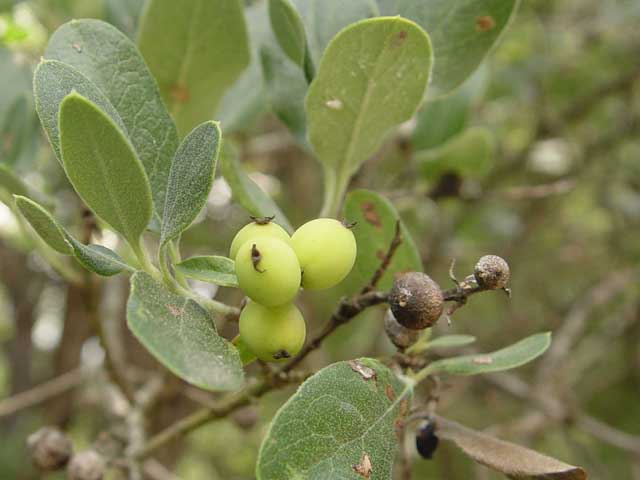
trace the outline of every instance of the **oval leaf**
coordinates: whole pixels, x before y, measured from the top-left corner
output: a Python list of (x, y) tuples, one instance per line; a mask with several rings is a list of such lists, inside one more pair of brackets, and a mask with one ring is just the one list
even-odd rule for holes
[(225, 143), (221, 157), (221, 164), (222, 174), (232, 190), (234, 200), (242, 206), (251, 216), (258, 217), (266, 217), (275, 216), (274, 221), (292, 233), (293, 228), (284, 214), (273, 200), (254, 182), (246, 175), (239, 162), (235, 148)]
[(127, 322), (130, 329), (142, 344), (164, 365), (177, 376), (197, 387), (212, 391), (225, 390), (236, 390), (242, 386), (243, 376), (242, 364), (235, 347), (217, 334), (212, 320), (207, 312), (194, 301), (174, 294), (155, 281), (147, 273), (139, 272), (132, 277), (131, 292), (127, 307)]
[(235, 266), (234, 261), (226, 257), (218, 256), (196, 256), (185, 260), (174, 266), (175, 270), (188, 278), (227, 287), (238, 287), (237, 278), (235, 274)]
[(216, 122), (210, 121), (202, 124), (194, 129), (183, 141), (177, 150), (172, 165), (168, 182), (165, 206), (162, 217), (161, 240), (163, 244), (175, 238), (190, 226), (205, 205), (212, 185), (220, 147), (220, 129)]
[(438, 360), (428, 365), (419, 375), (423, 376), (441, 373), (466, 376), (507, 370), (519, 367), (533, 360), (543, 354), (551, 344), (551, 333), (547, 332), (530, 336), (510, 346), (492, 353), (469, 355)]
[(446, 0), (376, 0), (382, 15), (400, 15), (416, 22), (429, 33), (433, 45), (434, 57), (433, 77), (430, 84), (429, 95), (444, 95), (460, 85), (479, 65), (499, 39), (517, 10), (519, 0), (460, 0), (456, 1)]
[(330, 42), (321, 60), (316, 77), (309, 88), (305, 103), (308, 125), (308, 138), (321, 163), (334, 174), (339, 193), (349, 178), (367, 158), (379, 148), (389, 130), (411, 117), (420, 103), (428, 80), (431, 63), (431, 48), (429, 39), (423, 30), (414, 23), (398, 17), (365, 20), (345, 28)]
[(426, 179), (432, 179), (446, 172), (454, 172), (462, 176), (471, 176), (478, 177), (487, 173), (491, 168), (494, 158), (495, 142), (492, 133), (487, 129), (480, 127), (474, 127), (469, 129), (437, 148), (416, 153), (415, 158), (421, 173)]
[(77, 93), (71, 93), (61, 102), (59, 123), (61, 151), (65, 171), (75, 189), (83, 200), (96, 214), (124, 236), (132, 246), (137, 247), (141, 235), (149, 222), (152, 212), (151, 194), (148, 181), (142, 166), (132, 146), (114, 122), (94, 104)]
[(212, 117), (224, 92), (236, 79), (249, 62), (249, 50), (241, 2), (237, 0), (224, 0), (213, 2), (206, 0), (195, 0), (187, 2), (177, 2), (173, 0), (150, 0), (146, 5), (141, 22), (138, 43), (143, 56), (159, 85), (162, 97), (168, 106), (181, 134), (185, 134), (198, 124)]
[(330, 365), (308, 379), (277, 413), (261, 446), (256, 471), (258, 480), (339, 478), (379, 480), (387, 480), (391, 477), (395, 454), (412, 393), (412, 387), (394, 375), (387, 367), (372, 359), (360, 359)]
[(301, 67), (304, 67), (304, 61), (306, 53), (306, 35), (303, 23), (298, 13), (288, 0), (269, 0), (268, 5), (268, 9), (271, 26), (277, 40), (280, 46), (289, 59)]
[(74, 90), (81, 95), (90, 100), (109, 116), (123, 132), (127, 131), (125, 126), (117, 111), (100, 89), (83, 75), (71, 66), (55, 60), (43, 60), (38, 65), (34, 75), (34, 91), (36, 110), (46, 134), (58, 160), (62, 163), (59, 134), (59, 111), (62, 100)]
[[(176, 128), (164, 105), (155, 80), (149, 71), (135, 45), (131, 40), (111, 25), (98, 20), (85, 19), (71, 21), (63, 25), (53, 34), (45, 51), (45, 58), (58, 60), (72, 66), (97, 86), (104, 94), (119, 113), (131, 141), (146, 171), (151, 188), (157, 223), (162, 215), (167, 182), (173, 156), (179, 142)], [(76, 88), (78, 92), (90, 99), (108, 113), (95, 99)]]
[(109, 277), (125, 271), (134, 272), (135, 270), (122, 259), (117, 253), (106, 247), (99, 245), (85, 245), (78, 241), (74, 238), (67, 234), (67, 238), (73, 249), (73, 253), (77, 261), (86, 269), (99, 275)]
[[(355, 190), (347, 195), (343, 216), (346, 222), (357, 222), (353, 229), (358, 247), (355, 265), (349, 277), (349, 284), (355, 288), (360, 288), (367, 283), (380, 265), (381, 259), (386, 253), (395, 234), (396, 222), (401, 218), (391, 203), (383, 197), (374, 192), (366, 190)], [(393, 275), (398, 272), (405, 271), (422, 271), (422, 262), (417, 248), (405, 226), (401, 222), (401, 229), (402, 241), (378, 286), (382, 289), (389, 289), (393, 281)]]
[(24, 217), (37, 233), (51, 248), (64, 255), (73, 255), (72, 247), (68, 241), (65, 233), (63, 229), (47, 210), (38, 204), (30, 199), (23, 196), (15, 195), (15, 201), (16, 205)]
[(428, 349), (437, 348), (449, 348), (466, 346), (475, 342), (476, 338), (470, 335), (446, 335), (435, 338), (426, 343), (424, 350)]
[(17, 176), (9, 166), (5, 164), (0, 164), (0, 187), (12, 195), (17, 195), (24, 196), (28, 195), (29, 187), (23, 182), (21, 178)]
[(512, 443), (501, 440), (463, 426), (457, 423), (438, 416), (436, 420), (436, 432), (438, 437), (452, 442), (468, 456), (479, 463), (503, 474), (514, 480), (587, 480), (587, 474), (582, 468), (570, 465), (550, 457)]

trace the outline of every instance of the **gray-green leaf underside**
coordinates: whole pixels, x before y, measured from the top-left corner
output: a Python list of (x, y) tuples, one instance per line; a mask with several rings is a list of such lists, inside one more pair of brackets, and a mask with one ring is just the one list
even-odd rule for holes
[(220, 256), (195, 256), (187, 259), (175, 265), (174, 268), (185, 277), (197, 280), (222, 286), (233, 287), (238, 287), (238, 282), (235, 273), (235, 262), (229, 258)]

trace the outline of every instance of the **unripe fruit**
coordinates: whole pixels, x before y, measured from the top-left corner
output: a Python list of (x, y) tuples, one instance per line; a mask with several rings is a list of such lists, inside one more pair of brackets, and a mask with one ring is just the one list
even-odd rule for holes
[(310, 221), (300, 227), (291, 237), (291, 244), (299, 260), (303, 272), (302, 279), (302, 286), (309, 290), (319, 290), (329, 288), (341, 282), (350, 272), (355, 262), (357, 250), (356, 240), (350, 229), (336, 219), (323, 218)]
[(290, 245), (290, 236), (281, 226), (275, 223), (269, 218), (266, 219), (257, 219), (246, 225), (238, 231), (233, 240), (230, 247), (230, 258), (235, 259), (238, 251), (246, 242), (256, 238), (265, 237), (277, 238)]
[(493, 255), (485, 255), (479, 259), (474, 269), (474, 277), (479, 286), (483, 288), (492, 290), (505, 288), (510, 277), (510, 271), (508, 263), (501, 257)]
[(416, 433), (416, 447), (419, 454), (426, 459), (431, 459), (439, 443), (439, 439), (435, 433), (435, 426), (433, 422), (427, 421), (419, 427)]
[(406, 328), (418, 330), (430, 327), (435, 324), (444, 311), (444, 299), (439, 285), (426, 274), (419, 272), (408, 272), (396, 276), (394, 283), (389, 295), (389, 303), (392, 311), (398, 322)]
[(421, 334), (420, 330), (409, 329), (405, 327), (398, 322), (390, 309), (388, 309), (385, 314), (384, 319), (384, 326), (386, 334), (395, 346), (401, 349), (407, 348), (417, 342)]
[(283, 361), (296, 355), (304, 344), (306, 333), (306, 327), (303, 316), (297, 307), (292, 304), (284, 305), (279, 307), (269, 308), (250, 300), (241, 313), (239, 323), (240, 337), (255, 356), (264, 361)]
[(297, 258), (290, 246), (278, 239), (267, 237), (260, 237), (245, 243), (239, 250), (235, 260), (235, 269), (239, 286), (246, 295), (253, 300), (263, 305), (272, 307), (289, 303), (295, 296), (299, 290), (301, 278), (301, 269)]

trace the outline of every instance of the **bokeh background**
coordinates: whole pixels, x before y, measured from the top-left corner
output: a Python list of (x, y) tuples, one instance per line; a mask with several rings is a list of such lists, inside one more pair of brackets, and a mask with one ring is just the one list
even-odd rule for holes
[[(476, 349), (489, 352), (538, 331), (553, 330), (555, 346), (541, 359), (508, 375), (443, 379), (439, 413), (586, 468), (594, 479), (640, 479), (640, 22), (640, 3), (636, 0), (526, 0), (510, 28), (480, 70), (451, 96), (428, 105), (417, 115), (414, 133), (400, 138), (364, 166), (352, 185), (380, 191), (395, 204), (420, 247), (426, 271), (447, 289), (449, 264), (455, 257), (458, 276), (468, 275), (481, 254), (501, 254), (511, 264), (513, 298), (496, 293), (477, 295), (454, 315), (451, 326), (442, 321), (435, 333), (467, 333), (477, 337)], [(113, 335), (136, 376), (160, 368), (124, 329), (124, 310), (128, 288), (124, 278), (70, 284), (63, 273), (71, 267), (53, 253), (44, 254), (8, 207), (0, 203), (0, 413), (10, 397), (65, 374), (65, 391), (36, 406), (0, 415), (0, 479), (41, 479), (30, 464), (24, 442), (29, 433), (48, 423), (62, 426), (80, 447), (97, 443), (108, 449), (110, 438), (118, 435), (123, 406), (101, 369), (103, 357), (86, 305), (96, 300), (109, 335)], [(0, 168), (9, 168), (44, 198), (64, 224), (78, 232), (93, 230), (42, 133), (32, 104), (31, 76), (51, 32), (70, 18), (100, 17), (134, 37), (142, 0), (3, 0), (0, 5)], [(266, 98), (258, 93), (253, 110), (245, 113), (230, 135), (239, 143), (241, 158), (252, 179), (273, 196), (296, 226), (317, 214), (323, 194), (320, 165), (297, 145), (289, 133), (267, 110)], [(210, 424), (157, 455), (180, 479), (252, 479), (257, 450), (272, 415), (293, 390), (276, 391), (229, 419)], [(184, 254), (225, 254), (234, 232), (248, 220), (245, 212), (232, 202), (229, 187), (218, 177), (205, 213), (183, 239)], [(383, 310), (373, 309), (335, 333), (325, 347), (311, 356), (307, 365), (318, 368), (336, 360), (389, 354), (394, 351), (381, 329)], [(486, 480), (501, 477), (475, 465), (447, 445), (441, 445), (433, 461), (420, 460), (412, 449), (415, 478)], [(152, 414), (151, 432), (188, 412), (210, 397), (175, 380)], [(329, 316), (340, 289), (323, 294), (306, 295), (301, 299), (310, 332), (318, 329)], [(250, 36), (269, 26), (259, 1), (246, 7)], [(115, 249), (117, 236), (104, 229), (98, 241)], [(237, 292), (223, 290), (218, 295), (231, 302), (240, 302)], [(0, 199), (9, 202), (6, 185), (0, 185)], [(224, 122), (233, 109), (219, 112)]]

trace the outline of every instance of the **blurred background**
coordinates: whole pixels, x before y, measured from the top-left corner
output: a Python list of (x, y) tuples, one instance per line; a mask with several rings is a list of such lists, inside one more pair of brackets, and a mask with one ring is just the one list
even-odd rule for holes
[[(511, 264), (513, 298), (496, 293), (475, 296), (454, 315), (451, 326), (441, 321), (435, 333), (465, 333), (477, 336), (477, 350), (492, 351), (537, 331), (553, 330), (555, 343), (543, 358), (510, 374), (443, 380), (439, 412), (447, 417), (586, 468), (594, 479), (640, 479), (640, 104), (640, 3), (636, 0), (526, 0), (516, 18), (485, 64), (452, 95), (427, 103), (407, 131), (364, 166), (352, 185), (379, 191), (395, 204), (420, 247), (426, 272), (448, 289), (448, 271), (452, 258), (460, 279), (471, 272), (476, 259), (487, 253), (499, 254)], [(56, 424), (69, 432), (76, 445), (108, 449), (121, 430), (122, 401), (105, 380), (102, 350), (95, 336), (95, 311), (103, 317), (103, 326), (140, 379), (159, 367), (126, 331), (124, 311), (128, 288), (126, 278), (90, 279), (64, 258), (40, 244), (8, 207), (16, 178), (55, 211), (57, 218), (88, 241), (95, 229), (65, 178), (40, 128), (33, 104), (30, 78), (51, 33), (69, 18), (101, 17), (133, 38), (143, 0), (1, 0), (0, 5), (0, 201), (0, 323), (0, 480), (42, 478), (30, 465), (24, 438), (43, 425)], [(239, 111), (231, 90), (219, 113), (224, 134), (237, 142), (242, 162), (252, 179), (277, 201), (295, 226), (318, 214), (322, 196), (321, 169), (269, 111), (255, 59), (241, 80), (253, 86), (254, 95)], [(273, 414), (293, 389), (274, 392), (228, 419), (208, 425), (159, 454), (158, 478), (171, 478), (164, 466), (183, 479), (251, 480), (259, 444)], [(206, 212), (183, 238), (183, 254), (226, 254), (232, 236), (247, 220), (247, 213), (232, 202), (230, 189), (222, 178), (215, 181)], [(389, 354), (394, 351), (381, 329), (383, 310), (372, 309), (336, 333), (307, 363), (313, 369), (337, 360)], [(499, 477), (442, 444), (432, 461), (420, 460), (408, 439), (416, 478), (485, 480)], [(211, 399), (209, 395), (173, 380), (152, 414), (152, 432)], [(346, 286), (327, 293), (302, 296), (309, 332), (320, 328)], [(55, 394), (26, 409), (12, 401), (13, 396), (53, 380)], [(247, 23), (252, 42), (269, 28), (263, 4), (247, 2)], [(96, 241), (116, 249), (117, 236), (103, 228)], [(221, 289), (219, 297), (236, 304), (242, 300), (236, 291)]]

